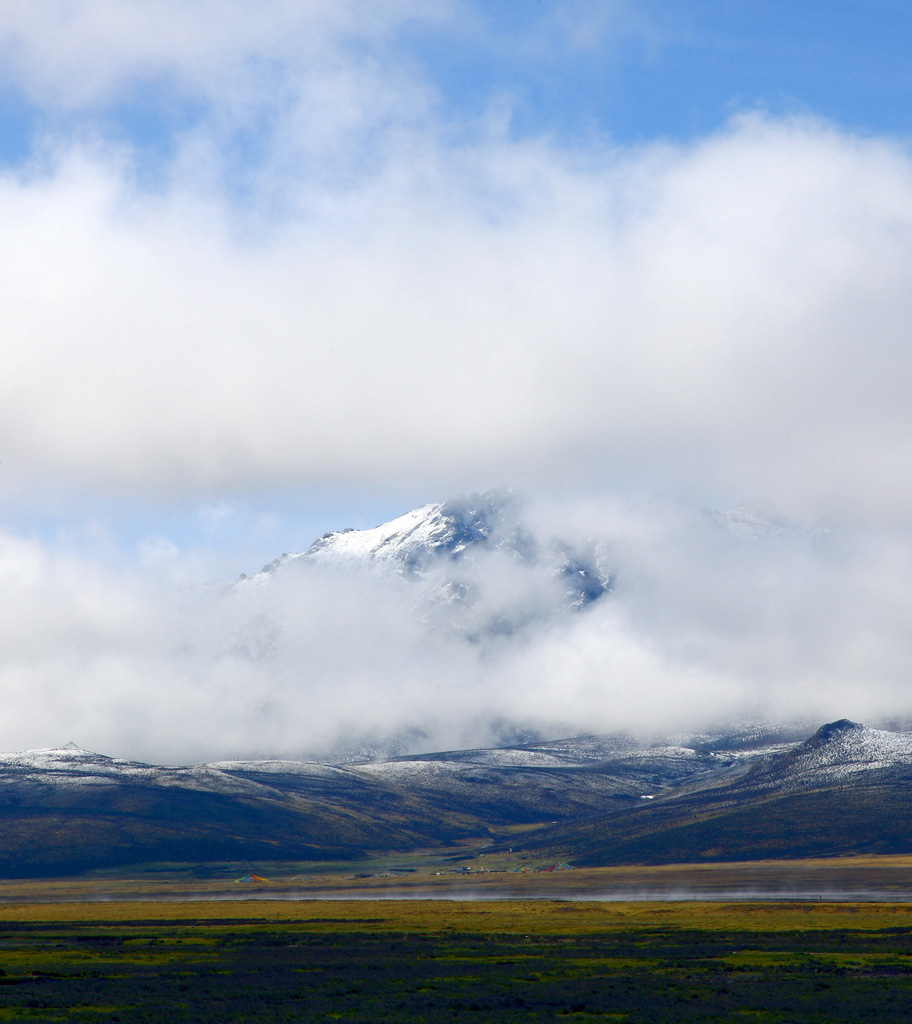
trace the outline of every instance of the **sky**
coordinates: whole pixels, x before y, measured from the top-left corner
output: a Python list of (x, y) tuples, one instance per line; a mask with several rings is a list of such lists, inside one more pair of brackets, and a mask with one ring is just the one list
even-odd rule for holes
[[(2, 749), (75, 742), (123, 755), (179, 759), (314, 748), (346, 734), (431, 729), (415, 708), (447, 698), (460, 743), (484, 735), (460, 690), (471, 676), (497, 692), (504, 721), (528, 711), (519, 678), (544, 664), (536, 721), (574, 727), (594, 720), (604, 729), (642, 724), (633, 699), (646, 680), (682, 720), (689, 706), (705, 718), (725, 690), (732, 715), (756, 707), (774, 675), (790, 714), (906, 715), (908, 598), (901, 571), (912, 553), (912, 480), (908, 466), (912, 244), (912, 71), (907, 60), (912, 10), (893, 0), (780, 2), (633, 0), (260, 0), (10, 0), (0, 8), (0, 256), (4, 354), (0, 385), (0, 568), (4, 641)], [(353, 580), (324, 631), (367, 635), (358, 665), (342, 662), (296, 619), (272, 660), (235, 664), (231, 615), (210, 589), (334, 529), (370, 527), (423, 503), (493, 487), (518, 487), (553, 530), (620, 531), (617, 508), (640, 510), (641, 526), (623, 525), (641, 574), (602, 620), (549, 636), (549, 653), (523, 644), (486, 669), (408, 627), (394, 645), (377, 625), (380, 598)], [(707, 555), (688, 515), (742, 504), (795, 524), (826, 524), (838, 553), (810, 568), (792, 551)], [(365, 686), (390, 695), (382, 723), (363, 712)], [(757, 673), (758, 650), (773, 647), (775, 666)], [(739, 621), (724, 613), (737, 580)], [(288, 600), (310, 610), (320, 591)], [(684, 572), (704, 602), (675, 584)], [(310, 703), (321, 686), (339, 699)], [(441, 666), (468, 660), (452, 678)]]

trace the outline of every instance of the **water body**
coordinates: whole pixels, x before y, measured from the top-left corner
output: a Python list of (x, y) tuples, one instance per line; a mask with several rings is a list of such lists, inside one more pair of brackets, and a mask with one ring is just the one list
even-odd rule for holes
[(277, 895), (265, 894), (243, 898), (270, 899), (295, 899), (321, 901), (344, 900), (378, 901), (383, 900), (426, 900), (459, 902), (466, 901), (508, 901), (535, 900), (569, 902), (682, 902), (692, 901), (713, 902), (867, 902), (912, 903), (912, 890), (892, 891), (864, 889), (807, 891), (783, 890), (742, 890), (704, 891), (677, 889), (674, 890), (600, 891), (573, 893), (529, 893), (499, 892), (487, 890), (442, 893), (434, 890), (374, 893), (310, 893), (298, 895)]
[[(235, 893), (192, 892), (176, 893), (88, 893), (55, 897), (50, 902), (65, 903), (143, 902), (239, 902), (262, 901), (316, 902), (446, 901), (450, 902), (519, 901), (584, 902), (692, 902), (893, 903), (912, 903), (912, 890), (878, 890), (872, 889), (803, 891), (787, 890), (754, 890), (748, 889), (709, 891), (680, 889), (666, 890), (599, 890), (575, 893), (522, 893), (486, 890), (442, 891), (438, 889), (336, 892), (290, 891), (277, 892), (258, 888)], [(0, 903), (46, 903), (48, 896), (0, 897)]]

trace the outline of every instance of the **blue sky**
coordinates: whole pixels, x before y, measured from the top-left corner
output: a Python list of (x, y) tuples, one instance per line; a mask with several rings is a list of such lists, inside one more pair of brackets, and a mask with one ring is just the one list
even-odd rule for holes
[[(712, 132), (737, 112), (758, 108), (777, 115), (810, 114), (833, 120), (851, 130), (909, 135), (910, 111), (902, 99), (912, 85), (907, 46), (912, 18), (907, 5), (891, 2), (790, 3), (779, 0), (755, 4), (726, 0), (680, 4), (647, 0), (641, 3), (609, 5), (565, 4), (566, 11), (576, 13), (582, 39), (572, 39), (573, 15), (555, 32), (553, 4), (495, 3), (480, 5), (491, 27), (490, 45), (452, 45), (452, 39), (436, 36), (429, 45), (431, 72), (455, 111), (481, 110), (493, 94), (508, 93), (517, 100), (516, 130), (535, 134), (545, 129), (569, 140), (586, 138), (594, 130), (621, 144), (653, 141), (657, 138), (684, 140)], [(548, 41), (527, 47), (510, 44), (514, 37), (535, 36), (539, 31)], [(605, 20), (593, 16), (590, 12), (602, 6)]]
[[(347, 58), (406, 71), (434, 87), (440, 114), (457, 133), (500, 101), (511, 106), (511, 130), (517, 137), (550, 134), (568, 145), (649, 143), (659, 138), (686, 140), (713, 132), (739, 111), (761, 109), (774, 115), (807, 114), (828, 119), (851, 131), (909, 136), (911, 117), (906, 99), (912, 80), (907, 47), (912, 17), (907, 5), (887, 0), (746, 4), (730, 0), (677, 4), (655, 0), (563, 3), (506, 1), (462, 5), (441, 18), (409, 17), (379, 38), (363, 38), (355, 29), (343, 43)], [(14, 69), (7, 73), (2, 108), (2, 154), (10, 165), (29, 159), (44, 133), (96, 132), (167, 160), (174, 155), (175, 136), (219, 116), (219, 95), (202, 96), (174, 75), (164, 54), (159, 68), (149, 58), (116, 68), (116, 89), (100, 90), (77, 104), (37, 95)], [(245, 124), (237, 133), (238, 159), (255, 158), (260, 147), (268, 145), (268, 108), (262, 123)], [(263, 77), (283, 78), (282, 55), (274, 60), (264, 46), (248, 56)], [(100, 5), (48, 3), (42, 18), (49, 23), (54, 13)]]

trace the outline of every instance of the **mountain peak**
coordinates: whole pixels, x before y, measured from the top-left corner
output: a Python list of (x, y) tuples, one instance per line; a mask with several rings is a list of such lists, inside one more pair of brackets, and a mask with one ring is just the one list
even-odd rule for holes
[(848, 719), (842, 719), (822, 725), (812, 737), (807, 742), (821, 744), (841, 735), (854, 730), (865, 730), (865, 726)]
[(851, 729), (863, 729), (866, 727), (859, 722), (854, 722), (849, 718), (840, 718), (837, 722), (828, 722), (820, 727), (814, 735), (821, 739), (827, 739), (839, 732), (847, 732)]
[(394, 566), (408, 573), (422, 572), (433, 559), (459, 560), (470, 549), (491, 546), (506, 547), (513, 550), (521, 546), (522, 538), (516, 522), (516, 494), (510, 491), (493, 490), (449, 499), (443, 502), (427, 504), (372, 529), (330, 532), (315, 541), (302, 556), (314, 561), (355, 559)]
[(743, 777), (747, 785), (784, 786), (790, 790), (808, 789), (862, 775), (872, 778), (872, 772), (886, 773), (907, 772), (912, 763), (912, 733), (898, 733), (871, 728), (846, 718), (822, 725), (812, 736), (789, 752), (775, 755), (759, 763)]
[(321, 573), (374, 574), (405, 579), (415, 585), (424, 624), (450, 631), (451, 635), (474, 642), (506, 636), (548, 617), (583, 610), (613, 589), (614, 575), (607, 562), (607, 545), (587, 538), (568, 538), (536, 535), (523, 518), (523, 497), (511, 489), (494, 489), (421, 506), (373, 529), (348, 529), (324, 534), (302, 553), (285, 554), (258, 573), (238, 581), (245, 592), (267, 586), (279, 573), (307, 573), (317, 569)]

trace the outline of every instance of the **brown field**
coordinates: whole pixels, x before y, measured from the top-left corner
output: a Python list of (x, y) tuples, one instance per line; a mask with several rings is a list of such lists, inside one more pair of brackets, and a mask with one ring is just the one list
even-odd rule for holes
[(380, 877), (386, 862), (360, 869), (356, 874), (375, 872), (374, 877), (353, 877), (351, 867), (321, 866), (318, 874), (307, 875), (307, 866), (264, 865), (254, 870), (270, 879), (261, 883), (234, 883), (234, 878), (248, 870), (227, 866), (221, 878), (198, 879), (179, 873), (128, 875), (103, 874), (62, 879), (0, 880), (0, 920), (6, 903), (90, 902), (112, 900), (247, 900), (262, 897), (272, 900), (422, 898), (455, 900), (466, 899), (672, 900), (687, 899), (745, 899), (882, 901), (895, 902), (912, 901), (912, 856), (883, 856), (791, 861), (762, 861), (743, 863), (590, 868), (548, 873), (517, 873), (505, 870), (450, 871), (440, 874), (425, 868), (392, 877)]
[(233, 931), (288, 926), (309, 932), (412, 933), (433, 932), (553, 935), (660, 929), (763, 933), (830, 930), (875, 931), (912, 928), (912, 904), (875, 903), (739, 902), (577, 902), (538, 900), (343, 900), (309, 901), (265, 900), (252, 898), (241, 901), (131, 901), (6, 904), (0, 907), (0, 922), (40, 924), (90, 923), (94, 926), (136, 924), (147, 926), (192, 924), (196, 928), (231, 924)]

